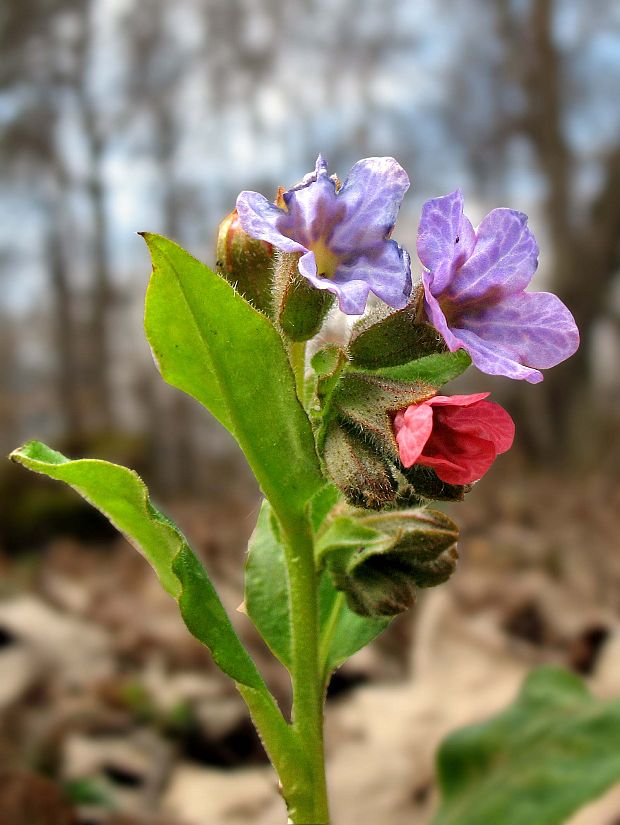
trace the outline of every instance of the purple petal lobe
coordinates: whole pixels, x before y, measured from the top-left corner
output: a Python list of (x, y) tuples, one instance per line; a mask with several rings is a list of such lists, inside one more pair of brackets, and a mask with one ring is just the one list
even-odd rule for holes
[(360, 315), (364, 313), (370, 289), (367, 283), (362, 280), (352, 280), (347, 283), (346, 288), (335, 289), (333, 283), (331, 290), (337, 294), (339, 302), (339, 307), (342, 312), (349, 315)]
[(496, 301), (503, 296), (521, 291), (528, 285), (537, 267), (538, 259), (538, 248), (534, 237), (527, 225), (527, 216), (514, 210), (500, 208), (492, 211), (484, 218), (476, 232), (477, 237), (473, 253), (454, 275), (446, 292), (448, 297), (454, 302), (467, 303), (474, 301)]
[(524, 293), (506, 297), (498, 304), (471, 314), (460, 321), (466, 329), (474, 333), (488, 345), (510, 354), (521, 364), (540, 369), (553, 367), (573, 355), (579, 345), (579, 334), (572, 315), (558, 297), (550, 293), (542, 292)]
[(409, 179), (403, 168), (392, 157), (375, 157), (361, 160), (353, 166), (338, 195), (338, 201), (344, 210), (341, 222), (335, 224), (330, 242), (335, 252), (349, 251), (356, 247), (363, 248), (380, 243), (387, 239), (393, 228), (403, 197), (409, 186)]
[(298, 268), (299, 273), (306, 278), (316, 287), (320, 289), (326, 289), (329, 283), (328, 279), (320, 277), (317, 270), (316, 258), (314, 252), (311, 251), (307, 252), (299, 259)]
[(525, 380), (531, 383), (538, 383), (543, 380), (543, 375), (538, 370), (525, 367), (518, 362), (511, 353), (504, 351), (493, 344), (489, 345), (477, 335), (469, 330), (460, 329), (456, 331), (463, 343), (464, 347), (472, 359), (475, 366), (484, 373), (492, 375), (500, 375), (519, 380)]
[(370, 289), (368, 283), (355, 277), (355, 273), (349, 273), (349, 279), (342, 278), (338, 280), (318, 276), (314, 252), (309, 252), (301, 257), (298, 265), (299, 273), (309, 280), (312, 285), (319, 289), (330, 291), (338, 297), (340, 310), (347, 314), (358, 315), (364, 312)]
[(258, 193), (250, 191), (243, 191), (237, 198), (236, 206), (239, 216), (239, 221), (243, 230), (253, 238), (267, 241), (277, 248), (287, 252), (305, 252), (306, 248), (300, 243), (280, 231), (279, 225), (286, 213), (281, 209), (268, 202), (266, 198)]
[(332, 280), (338, 287), (340, 295), (351, 294), (351, 282), (363, 281), (371, 291), (389, 305), (397, 309), (404, 308), (408, 302), (411, 286), (409, 255), (394, 241), (390, 240), (380, 245), (349, 256), (338, 267)]
[(463, 346), (462, 342), (453, 332), (448, 326), (447, 320), (438, 301), (431, 292), (430, 287), (423, 275), (423, 281), (425, 293), (425, 306), (428, 318), (436, 329), (443, 337), (450, 351), (454, 352)]
[(463, 214), (463, 196), (459, 189), (448, 195), (427, 201), (423, 207), (418, 233), (417, 246), (418, 254), (423, 265), (433, 273), (433, 292), (437, 294), (445, 289), (449, 283), (455, 269), (463, 263), (472, 253), (475, 243), (475, 234), (471, 223)]
[(288, 213), (284, 213), (279, 225), (281, 231), (288, 236), (294, 238), (308, 248), (320, 240), (328, 240), (332, 234), (334, 226), (343, 219), (344, 211), (336, 194), (335, 183), (327, 174), (327, 164), (319, 157), (315, 172), (307, 176), (301, 184), (284, 194), (284, 200), (288, 208)]
[(291, 187), (284, 195), (285, 202), (288, 202), (288, 197), (290, 193), (307, 187), (316, 181), (321, 174), (327, 176), (328, 163), (321, 154), (319, 154), (316, 161), (314, 171), (306, 174), (299, 183)]

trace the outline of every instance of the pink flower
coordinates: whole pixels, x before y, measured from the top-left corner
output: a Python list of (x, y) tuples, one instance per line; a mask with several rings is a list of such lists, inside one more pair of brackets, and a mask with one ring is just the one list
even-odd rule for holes
[(416, 464), (432, 467), (442, 481), (452, 484), (463, 485), (479, 479), (487, 472), (498, 454), (506, 452), (512, 445), (515, 429), (514, 422), (508, 413), (497, 403), (485, 401), (489, 392), (469, 395), (437, 396), (398, 412), (393, 422), (401, 461), (406, 469)]

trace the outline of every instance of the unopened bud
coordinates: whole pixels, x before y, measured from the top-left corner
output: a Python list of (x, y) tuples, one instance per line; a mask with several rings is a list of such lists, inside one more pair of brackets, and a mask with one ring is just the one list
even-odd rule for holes
[(267, 242), (250, 237), (240, 226), (236, 208), (221, 222), (218, 232), (216, 255), (216, 268), (219, 274), (235, 287), (237, 291), (256, 308), (268, 315), (273, 313), (273, 267), (274, 251), (272, 245)]
[(394, 501), (397, 485), (387, 463), (360, 437), (344, 429), (336, 422), (332, 422), (327, 429), (323, 445), (323, 455), (328, 472), (347, 500), (354, 506), (371, 509), (380, 509)]
[(416, 589), (438, 585), (448, 579), (455, 568), (458, 556), (456, 548), (459, 528), (442, 513), (421, 508), (381, 514), (353, 515), (334, 519), (319, 541), (320, 562), (329, 570), (336, 588), (345, 592), (349, 606), (353, 611), (366, 616), (391, 616), (407, 610), (415, 601)]
[(274, 299), (276, 317), (284, 334), (291, 340), (299, 342), (308, 340), (313, 337), (320, 331), (326, 316), (334, 301), (335, 296), (329, 291), (315, 288), (298, 272), (298, 263), (301, 253), (278, 253), (275, 266)]

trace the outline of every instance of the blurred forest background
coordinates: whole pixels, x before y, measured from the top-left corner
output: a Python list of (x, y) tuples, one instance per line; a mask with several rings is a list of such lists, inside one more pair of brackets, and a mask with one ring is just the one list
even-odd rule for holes
[[(493, 470), (458, 516), (476, 575), (464, 601), (471, 607), (498, 545), (502, 560), (490, 590), (514, 587), (515, 571), (539, 567), (543, 558), (556, 580), (569, 557), (566, 581), (557, 591), (574, 606), (567, 594), (581, 576), (577, 599), (607, 611), (604, 618), (587, 609), (581, 626), (551, 633), (542, 605), (550, 600), (548, 582), (519, 601), (498, 608), (497, 626), (537, 650), (536, 656), (591, 667), (590, 652), (611, 635), (618, 617), (618, 466), (620, 462), (620, 5), (615, 0), (2, 0), (0, 5), (0, 453), (36, 436), (73, 455), (101, 456), (129, 464), (141, 472), (158, 499), (167, 501), (230, 592), (233, 609), (240, 585), (242, 549), (252, 526), (258, 495), (232, 441), (193, 401), (164, 385), (156, 371), (141, 329), (141, 312), (150, 267), (140, 230), (165, 233), (212, 265), (217, 224), (233, 207), (237, 192), (247, 188), (273, 194), (311, 169), (320, 151), (342, 179), (356, 159), (391, 154), (406, 168), (412, 180), (395, 236), (413, 252), (420, 204), (460, 186), (476, 224), (493, 206), (506, 205), (528, 213), (542, 251), (535, 288), (553, 290), (573, 310), (583, 344), (575, 357), (549, 373), (542, 385), (470, 378), (472, 390), (492, 388), (519, 423), (514, 454)], [(143, 639), (158, 634), (134, 614), (165, 615), (182, 632), (155, 598), (154, 607), (139, 558), (131, 561), (102, 524), (71, 496), (8, 465), (0, 469), (0, 557), (4, 569), (2, 592), (11, 597), (0, 607), (0, 642), (13, 655), (24, 626), (86, 618), (122, 647), (105, 676), (117, 710), (146, 713), (161, 719), (144, 698), (144, 669), (163, 659), (170, 665), (170, 638), (164, 632), (153, 660)], [(53, 746), (30, 719), (15, 730), (0, 726), (9, 741), (7, 763), (30, 767), (64, 782), (74, 798), (96, 796), (88, 782), (93, 777), (58, 766), (81, 760), (63, 751), (54, 727)], [(236, 710), (229, 727), (205, 722), (201, 738), (177, 720), (171, 725), (190, 758), (220, 766), (261, 759)], [(411, 627), (402, 623), (383, 646), (379, 664), (353, 671), (341, 684), (403, 674), (393, 662), (410, 650)], [(38, 682), (30, 675), (0, 696), (0, 714), (27, 702), (58, 705), (58, 694), (28, 693)], [(154, 788), (135, 779), (132, 769), (107, 772), (125, 793), (152, 793), (142, 808), (156, 809)], [(117, 588), (119, 576), (134, 580), (124, 600), (107, 603), (99, 590)], [(104, 557), (81, 552), (87, 535), (108, 543)], [(259, 821), (257, 817), (175, 820), (201, 823)], [(190, 666), (207, 663), (190, 644)], [(420, 806), (429, 794), (418, 788)]]

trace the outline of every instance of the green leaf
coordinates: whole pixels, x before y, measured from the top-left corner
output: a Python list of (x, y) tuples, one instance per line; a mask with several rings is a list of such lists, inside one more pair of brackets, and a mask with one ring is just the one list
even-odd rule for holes
[(229, 283), (174, 243), (160, 236), (146, 233), (145, 238), (152, 256), (153, 272), (146, 299), (145, 325), (147, 336), (162, 375), (167, 382), (191, 395), (205, 405), (237, 439), (264, 492), (282, 519), (286, 513), (302, 514), (307, 501), (324, 483), (317, 456), (310, 423), (297, 397), (294, 379), (282, 340), (270, 321), (240, 296)]
[(442, 746), (438, 758), (439, 777), (442, 793), (442, 803), (432, 825), (482, 825), (488, 823), (507, 825), (560, 825), (582, 806), (599, 796), (620, 778), (620, 700), (604, 701), (593, 698), (578, 677), (560, 669), (548, 667), (535, 670), (528, 678), (515, 702), (498, 716), (487, 722), (466, 728), (449, 736)]
[(448, 352), (429, 355), (400, 365), (365, 371), (373, 375), (396, 380), (418, 382), (425, 383), (437, 388), (461, 375), (471, 364), (471, 359), (465, 351), (461, 349), (453, 353)]
[(246, 561), (245, 576), (245, 608), (249, 617), (275, 656), (290, 670), (292, 659), (290, 613), (288, 576), (284, 552), (277, 531), (277, 526), (268, 502), (264, 500), (261, 508), (256, 527), (249, 541), (249, 553)]
[(166, 591), (177, 600), (184, 620), (192, 634), (210, 649), (216, 663), (238, 683), (260, 690), (264, 690), (264, 684), (253, 662), (240, 641), (202, 565), (192, 552), (178, 528), (151, 503), (146, 486), (135, 472), (115, 464), (91, 459), (71, 460), (41, 443), (33, 440), (11, 454), (11, 459), (33, 471), (67, 483), (104, 514), (111, 522), (145, 557), (154, 569)]
[[(256, 529), (250, 541), (248, 560), (246, 566), (245, 604), (248, 615), (273, 653), (290, 670), (292, 656), (291, 645), (290, 596), (284, 549), (280, 541), (269, 503), (265, 501), (261, 509)], [(385, 619), (370, 619), (356, 615), (347, 607), (341, 594), (334, 588), (329, 574), (323, 573), (319, 585), (321, 650), (323, 671), (326, 681), (331, 673), (352, 655), (375, 638), (390, 622)], [(324, 491), (325, 504), (334, 494), (333, 488)]]
[(331, 577), (327, 571), (322, 572), (319, 587), (319, 607), (321, 634), (320, 651), (325, 685), (329, 682), (330, 675), (354, 654), (375, 639), (390, 623), (392, 617), (364, 617), (352, 611), (347, 605), (345, 595), (335, 589)]
[(384, 308), (375, 308), (354, 325), (348, 349), (350, 357), (354, 365), (367, 369), (375, 369), (402, 364), (446, 349), (445, 343), (435, 328), (430, 324), (417, 321), (417, 301), (400, 310), (382, 317)]
[(374, 548), (382, 548), (390, 544), (391, 540), (378, 530), (369, 525), (362, 523), (360, 519), (350, 515), (343, 515), (335, 518), (317, 540), (315, 553), (321, 565), (325, 556), (330, 553), (343, 551), (348, 554), (351, 550), (356, 551), (361, 547), (368, 551)]
[(328, 515), (338, 502), (342, 500), (340, 492), (335, 485), (328, 483), (315, 495), (309, 503), (309, 515), (310, 523), (313, 533), (317, 533)]

